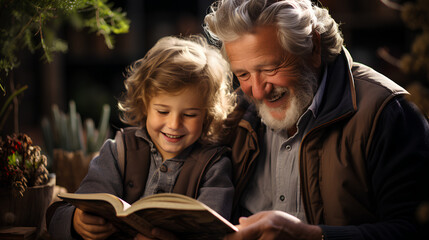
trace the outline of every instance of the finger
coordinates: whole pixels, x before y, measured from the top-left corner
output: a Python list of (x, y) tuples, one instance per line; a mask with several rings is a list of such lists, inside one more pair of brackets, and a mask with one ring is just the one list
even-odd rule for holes
[(116, 228), (113, 227), (107, 231), (100, 232), (88, 231), (84, 231), (82, 235), (81, 235), (84, 240), (88, 239), (95, 240), (102, 239), (106, 239), (112, 235), (113, 233), (117, 231)]
[(107, 233), (115, 232), (116, 230), (113, 225), (109, 222), (108, 222), (103, 218), (84, 211), (80, 211), (80, 215), (79, 219), (81, 222), (83, 228), (87, 231), (92, 233), (93, 234), (100, 234), (104, 235)]
[(243, 238), (241, 231), (236, 232), (231, 234), (226, 235), (223, 239), (224, 240), (243, 240), (246, 238)]
[(95, 234), (95, 239), (106, 239), (111, 236), (111, 235), (117, 231), (117, 229), (113, 227), (109, 229), (109, 231), (102, 232)]
[(158, 228), (153, 228), (151, 232), (153, 236), (157, 238), (157, 239), (164, 240), (178, 240), (178, 237), (171, 233), (171, 232)]
[(79, 209), (76, 209), (73, 220), (73, 226), (75, 231), (81, 236), (85, 239), (105, 239), (117, 230), (113, 225), (102, 218), (86, 213)]
[(99, 216), (94, 215), (90, 213), (82, 211), (81, 216), (81, 221), (86, 224), (93, 225), (102, 225), (106, 224), (106, 220), (103, 218)]
[(238, 236), (232, 236), (234, 240), (246, 240), (259, 239), (262, 233), (261, 231), (260, 224), (259, 222), (256, 222), (249, 225), (240, 227), (238, 232), (234, 233)]
[[(83, 222), (83, 221), (79, 223), (79, 227), (85, 231), (90, 232), (93, 234), (103, 234), (116, 231), (116, 228), (111, 223), (107, 222), (103, 224), (92, 224), (87, 222)], [(104, 220), (103, 222), (105, 222)]]
[(114, 232), (115, 230), (114, 226), (110, 223), (107, 223), (103, 225), (87, 225), (87, 230), (95, 234), (101, 234), (105, 233)]
[(245, 226), (248, 220), (248, 218), (246, 217), (240, 217), (239, 220), (239, 225), (237, 225), (237, 228), (241, 229), (239, 228), (243, 227), (244, 224)]
[(137, 234), (134, 238), (134, 240), (152, 240), (155, 238), (150, 238), (145, 236), (141, 234)]
[[(231, 234), (226, 235), (223, 240), (245, 240), (258, 239), (260, 233), (256, 231), (255, 230), (254, 226), (251, 227), (243, 225), (236, 225), (239, 231)], [(242, 222), (239, 219), (240, 223)]]
[(264, 219), (268, 212), (262, 211), (248, 217), (240, 217), (239, 220), (239, 224), (241, 224), (237, 226), (239, 229), (247, 226), (254, 223)]
[(261, 222), (266, 214), (265, 212), (260, 212), (256, 214), (249, 217), (240, 217), (239, 220), (240, 225), (235, 226), (240, 230), (238, 232), (231, 234), (227, 235), (224, 239), (225, 240), (230, 240), (259, 239), (259, 238), (262, 234), (260, 224), (261, 226)]

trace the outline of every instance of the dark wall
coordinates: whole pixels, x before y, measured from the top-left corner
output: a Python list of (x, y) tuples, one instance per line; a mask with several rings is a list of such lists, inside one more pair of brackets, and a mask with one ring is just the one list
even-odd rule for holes
[[(101, 106), (105, 103), (111, 104), (111, 121), (112, 129), (123, 126), (119, 120), (117, 108), (117, 99), (124, 90), (123, 85), (124, 75), (126, 67), (136, 60), (144, 56), (146, 52), (160, 37), (168, 35), (201, 33), (203, 17), (212, 1), (208, 0), (176, 1), (178, 0), (161, 1), (117, 0), (115, 7), (120, 7), (124, 9), (131, 21), (130, 33), (116, 36), (115, 49), (110, 50), (105, 46), (103, 37), (84, 31), (78, 31), (66, 26), (60, 31), (60, 35), (69, 43), (68, 53), (56, 55), (53, 63), (45, 64), (40, 61), (40, 56), (28, 55), (15, 75), (17, 82), (25, 82), (30, 86), (21, 100), (20, 111), (20, 131), (28, 133), (36, 143), (43, 145), (43, 140), (41, 136), (40, 121), (43, 116), (50, 116), (52, 103), (58, 104), (62, 111), (68, 111), (68, 102), (74, 99), (82, 119), (91, 118), (98, 122), (101, 112)], [(345, 44), (356, 60), (369, 65), (400, 83), (403, 78), (399, 70), (380, 58), (377, 52), (381, 47), (387, 47), (392, 55), (399, 56), (408, 50), (413, 34), (404, 26), (397, 11), (388, 8), (379, 1), (369, 0), (321, 0), (322, 4), (330, 9), (332, 16), (340, 23), (345, 39)]]

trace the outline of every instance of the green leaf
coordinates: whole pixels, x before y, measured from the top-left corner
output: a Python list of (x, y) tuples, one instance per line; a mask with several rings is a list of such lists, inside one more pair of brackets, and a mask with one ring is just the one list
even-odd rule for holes
[(8, 165), (12, 166), (16, 166), (17, 165), (16, 162), (16, 156), (14, 152), (13, 154), (8, 156)]
[[(1, 1), (0, 6), (0, 74), (6, 74), (17, 67), (20, 61), (17, 52), (25, 49), (29, 51), (34, 55), (40, 47), (43, 51), (42, 58), (49, 62), (53, 60), (52, 55), (55, 52), (65, 52), (68, 48), (66, 42), (57, 37), (58, 29), (62, 24), (69, 23), (77, 28), (87, 25), (89, 32), (97, 32), (105, 38), (106, 45), (111, 49), (113, 48), (114, 40), (113, 34), (122, 34), (128, 32), (130, 21), (121, 9), (112, 9), (113, 4), (105, 0), (39, 0), (35, 1), (29, 0), (20, 0), (18, 1)], [(3, 85), (5, 84), (0, 82), (0, 87), (4, 93)]]

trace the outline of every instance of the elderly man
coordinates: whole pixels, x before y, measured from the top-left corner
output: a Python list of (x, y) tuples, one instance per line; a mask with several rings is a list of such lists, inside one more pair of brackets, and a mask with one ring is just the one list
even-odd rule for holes
[[(241, 96), (237, 108), (227, 123), (231, 136), (227, 142), (233, 148), (233, 160), (236, 195), (234, 201), (233, 221), (238, 222), (239, 231), (226, 237), (228, 239), (371, 239), (418, 239), (419, 225), (415, 216), (419, 205), (429, 198), (429, 126), (426, 118), (410, 103), (404, 98), (408, 93), (401, 87), (369, 67), (355, 62), (343, 46), (343, 39), (336, 23), (325, 9), (315, 6), (308, 0), (222, 0), (213, 4), (211, 10), (205, 18), (205, 28), (210, 37), (220, 43), (233, 71), (240, 83)], [(154, 234), (163, 240), (175, 237), (159, 229), (153, 229)]]
[(408, 93), (401, 87), (367, 66), (354, 62), (343, 45), (343, 39), (336, 23), (325, 9), (315, 6), (308, 0), (225, 0), (214, 3), (205, 19), (205, 28), (211, 38), (221, 43), (232, 70), (240, 83), (240, 90), (245, 94), (230, 122), (233, 136), (232, 140), (236, 194), (234, 205), (236, 219), (240, 218), (239, 232), (229, 235), (228, 239), (411, 239), (417, 237), (418, 227), (415, 216), (418, 205), (428, 198), (429, 174), (429, 127), (426, 118), (410, 103), (404, 98)]

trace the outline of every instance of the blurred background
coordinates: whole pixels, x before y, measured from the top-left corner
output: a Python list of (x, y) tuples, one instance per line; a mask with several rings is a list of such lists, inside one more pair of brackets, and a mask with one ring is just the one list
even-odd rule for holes
[[(89, 163), (98, 152), (106, 138), (113, 138), (116, 130), (125, 126), (120, 122), (117, 102), (124, 90), (123, 84), (127, 67), (135, 61), (143, 57), (159, 38), (169, 35), (186, 35), (203, 33), (202, 22), (213, 0), (0, 0), (0, 156), (0, 186), (18, 186), (22, 190), (29, 186), (48, 184), (38, 180), (49, 172), (50, 182), (55, 185), (52, 201), (57, 201), (57, 193), (65, 191), (74, 192), (86, 174)], [(318, 0), (325, 6), (340, 25), (347, 47), (355, 61), (369, 65), (405, 88), (412, 94), (410, 98), (422, 111), (425, 115), (429, 117), (429, 0)], [(25, 143), (17, 146), (9, 137), (15, 133), (25, 133), (40, 149)], [(37, 207), (38, 211), (30, 211), (23, 207), (14, 207), (23, 213), (24, 219), (28, 219), (28, 212), (36, 213), (43, 218), (47, 205), (52, 199), (42, 200), (45, 207)], [(417, 213), (421, 224), (429, 225), (429, 204), (423, 204)], [(21, 177), (30, 172), (35, 174), (28, 181)], [(28, 200), (34, 206), (35, 199), (29, 195)], [(21, 152), (17, 152), (18, 146), (26, 145)], [(45, 222), (35, 218), (37, 226)], [(16, 199), (11, 198), (11, 203), (18, 206)], [(33, 154), (29, 155), (27, 149), (32, 149)], [(36, 196), (48, 196), (51, 194), (40, 194)]]
[[(117, 101), (124, 89), (123, 84), (126, 68), (136, 60), (144, 56), (147, 50), (161, 37), (168, 35), (186, 35), (204, 32), (201, 26), (206, 12), (213, 0), (188, 0), (184, 1), (170, 0), (149, 1), (137, 0), (109, 0), (112, 9), (120, 9), (129, 20), (129, 29), (127, 33), (114, 35), (114, 49), (109, 49), (106, 45), (103, 36), (85, 29), (77, 29), (70, 24), (61, 24), (56, 27), (56, 33), (68, 46), (67, 52), (52, 53), (52, 61), (48, 62), (42, 59), (43, 51), (39, 49), (32, 52), (24, 48), (16, 53), (21, 64), (13, 70), (14, 85), (19, 86), (28, 85), (28, 89), (19, 95), (18, 122), (18, 131), (26, 133), (32, 138), (34, 143), (44, 148), (41, 124), (42, 118), (51, 117), (53, 104), (57, 105), (60, 111), (69, 112), (69, 103), (72, 99), (82, 121), (91, 117), (98, 126), (104, 103), (110, 105), (109, 126), (110, 130), (107, 137), (113, 137), (114, 130), (124, 126), (118, 119)], [(330, 10), (331, 14), (341, 26), (346, 46), (356, 61), (364, 63), (389, 77), (402, 86), (407, 87), (418, 80), (423, 87), (417, 87), (418, 90), (424, 90), (428, 80), (426, 75), (409, 74), (400, 68), (401, 58), (412, 51), (412, 46), (416, 38), (423, 32), (419, 29), (410, 27), (401, 16), (403, 6), (407, 3), (416, 4), (420, 1), (395, 0), (385, 4), (380, 0), (321, 0), (322, 4)], [(2, 136), (12, 133), (17, 129), (13, 121), (9, 119), (2, 129)], [(1, 8), (5, 7), (9, 1), (3, 1)], [(2, 78), (2, 84), (8, 85)]]

